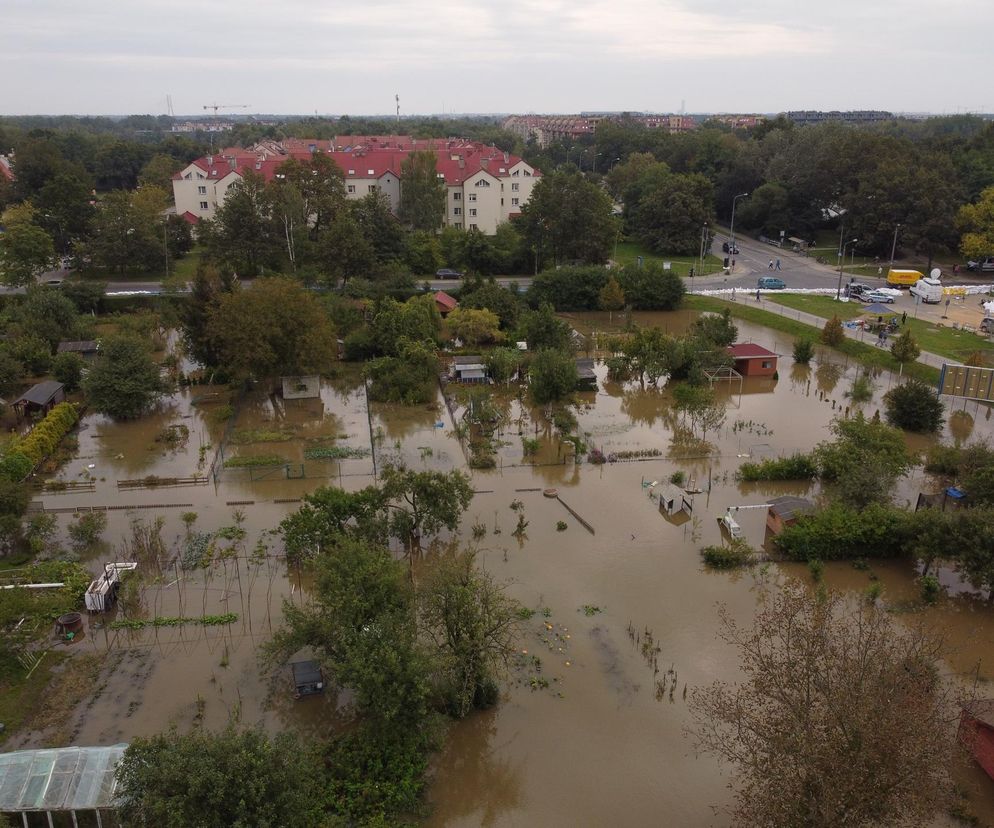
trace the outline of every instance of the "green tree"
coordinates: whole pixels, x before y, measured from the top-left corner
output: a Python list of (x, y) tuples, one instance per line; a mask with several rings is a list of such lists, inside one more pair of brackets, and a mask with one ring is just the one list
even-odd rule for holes
[(912, 467), (912, 461), (900, 431), (882, 423), (866, 419), (860, 412), (855, 418), (834, 420), (831, 428), (836, 440), (821, 442), (813, 451), (822, 479), (834, 483), (841, 499), (846, 504), (859, 508), (875, 502), (888, 502), (898, 479)]
[(702, 440), (706, 441), (708, 431), (714, 431), (722, 427), (726, 419), (726, 412), (725, 405), (717, 399), (715, 392), (709, 387), (691, 385), (684, 383), (677, 386), (674, 390), (675, 408), (686, 416), (690, 420), (692, 432), (700, 427), (702, 434)]
[(522, 214), (519, 220), (524, 241), (532, 250), (539, 265), (551, 261), (555, 266), (575, 261), (590, 264), (601, 264), (606, 262), (617, 234), (617, 227), (612, 214), (613, 206), (609, 195), (578, 172), (555, 172), (541, 177), (534, 186), (528, 201), (522, 208)]
[(366, 364), (365, 375), (370, 381), (369, 395), (374, 401), (396, 402), (412, 405), (428, 403), (435, 399), (437, 389), (438, 361), (434, 345), (424, 341), (413, 340), (402, 337), (393, 347), (391, 355), (374, 359)]
[(486, 360), (488, 374), (495, 384), (506, 384), (510, 382), (519, 369), (521, 362), (521, 352), (514, 348), (495, 348), (488, 353)]
[(368, 277), (374, 270), (376, 263), (375, 251), (373, 245), (363, 232), (359, 223), (350, 211), (344, 210), (331, 220), (329, 225), (318, 238), (318, 260), (323, 283), (335, 286), (340, 282), (346, 285), (350, 279), (358, 277)]
[(814, 355), (815, 350), (814, 344), (810, 339), (804, 338), (800, 338), (794, 341), (793, 350), (793, 358), (796, 363), (804, 365), (809, 364)]
[(150, 737), (137, 737), (130, 742), (116, 771), (120, 817), (129, 825), (174, 828), (196, 825), (206, 828), (274, 828), (285, 825), (319, 828), (326, 824), (328, 801), (322, 774), (322, 761), (314, 746), (303, 743), (292, 733), (282, 733), (271, 739), (257, 729), (239, 732), (230, 727), (219, 734), (197, 730), (184, 735), (175, 730)]
[(83, 383), (83, 389), (89, 406), (116, 419), (134, 419), (145, 413), (166, 390), (157, 365), (153, 362), (148, 342), (126, 335), (117, 335), (104, 339), (99, 355), (91, 367)]
[(57, 252), (64, 255), (71, 252), (74, 242), (87, 238), (90, 233), (95, 211), (89, 178), (82, 173), (62, 172), (55, 175), (44, 184), (34, 199), (39, 215), (39, 223), (52, 235)]
[(468, 309), (484, 309), (492, 311), (499, 317), (502, 328), (507, 329), (513, 328), (516, 324), (522, 309), (522, 302), (517, 293), (500, 286), (493, 279), (485, 281), (477, 281), (467, 280), (460, 295), (460, 307)]
[(0, 218), (4, 231), (0, 236), (0, 280), (7, 286), (17, 287), (33, 283), (38, 275), (51, 266), (54, 259), (54, 247), (52, 237), (34, 222), (38, 212), (28, 203), (6, 209)]
[(378, 352), (389, 355), (398, 355), (404, 342), (424, 342), (433, 344), (437, 341), (441, 327), (441, 317), (432, 295), (423, 295), (412, 298), (403, 304), (392, 299), (382, 300), (375, 305), (370, 326), (370, 334)]
[(936, 432), (942, 427), (944, 406), (933, 387), (918, 380), (912, 380), (891, 388), (884, 396), (884, 406), (888, 422), (896, 427), (916, 432)]
[(906, 329), (898, 336), (891, 346), (890, 350), (895, 359), (900, 363), (903, 372), (903, 365), (917, 360), (921, 352), (919, 345), (913, 336), (910, 330)]
[(533, 401), (540, 406), (569, 399), (576, 390), (578, 378), (575, 360), (570, 353), (552, 348), (542, 348), (535, 353), (529, 366), (529, 388)]
[(623, 309), (625, 305), (625, 293), (616, 279), (612, 275), (599, 293), (598, 304), (601, 310), (605, 310), (611, 312)]
[(733, 344), (737, 340), (738, 329), (732, 321), (730, 309), (726, 308), (719, 314), (704, 314), (695, 319), (691, 328), (691, 335), (705, 340), (717, 346), (724, 348)]
[(537, 310), (524, 312), (519, 323), (518, 338), (527, 342), (528, 348), (533, 351), (544, 349), (572, 350), (572, 332), (568, 323), (556, 316), (551, 304), (546, 303), (539, 306)]
[(838, 316), (833, 315), (831, 319), (827, 320), (820, 336), (822, 342), (827, 345), (832, 346), (839, 346), (845, 339), (845, 332), (841, 321)]
[(213, 220), (198, 225), (198, 233), (204, 237), (208, 251), (232, 270), (246, 277), (253, 277), (277, 265), (282, 246), (280, 237), (276, 235), (270, 213), (270, 206), (263, 177), (249, 169), (241, 179), (230, 187)]
[(504, 337), (499, 329), (500, 321), (496, 314), (488, 310), (457, 307), (450, 312), (446, 320), (446, 324), (452, 336), (461, 340), (467, 345), (491, 344), (502, 341)]
[(479, 570), (475, 565), (475, 552), (441, 554), (432, 558), (422, 576), (417, 592), (419, 626), (429, 638), (437, 651), (435, 675), (448, 711), (457, 718), (462, 718), (475, 709), (492, 706), (498, 699), (498, 677), (504, 674), (515, 647), (518, 630), (518, 605), (488, 572)]
[(11, 393), (20, 381), (24, 375), (24, 365), (18, 358), (13, 355), (9, 347), (0, 348), (0, 394), (7, 395)]
[(656, 252), (670, 254), (696, 255), (700, 247), (701, 226), (714, 222), (712, 185), (705, 176), (697, 173), (680, 175), (671, 173), (665, 164), (659, 164), (645, 171), (625, 193), (625, 219), (628, 232), (634, 234), (647, 246)]
[(776, 238), (781, 230), (788, 231), (793, 227), (789, 191), (780, 182), (767, 182), (756, 188), (750, 193), (750, 197), (741, 202), (736, 218), (742, 226)]
[(138, 180), (140, 185), (155, 186), (167, 190), (172, 188), (172, 177), (184, 167), (183, 162), (170, 155), (162, 153), (157, 153), (146, 162), (139, 173)]
[(951, 689), (941, 680), (941, 644), (923, 625), (901, 626), (884, 609), (854, 606), (835, 593), (822, 598), (799, 586), (777, 591), (756, 617), (751, 628), (742, 628), (722, 609), (722, 638), (738, 650), (744, 681), (735, 685), (719, 682), (692, 691), (691, 706), (698, 746), (731, 762), (736, 768), (734, 826), (778, 825), (837, 826), (919, 825), (929, 823), (946, 801), (958, 706)]
[(377, 190), (352, 203), (352, 212), (362, 232), (373, 249), (376, 260), (381, 264), (399, 259), (403, 255), (404, 249), (403, 228), (391, 211), (389, 198), (384, 192)]
[(969, 259), (978, 259), (994, 253), (994, 186), (990, 186), (983, 191), (976, 203), (965, 205), (961, 207), (957, 216), (957, 226), (961, 233), (960, 244), (960, 252)]
[(207, 338), (219, 358), (220, 364), (238, 375), (260, 378), (317, 373), (327, 370), (337, 357), (336, 337), (326, 310), (317, 296), (295, 281), (280, 276), (256, 279), (250, 288), (220, 294), (208, 317)]
[(441, 265), (442, 259), (439, 242), (434, 233), (427, 231), (414, 231), (406, 237), (405, 261), (412, 272), (417, 275), (432, 276)]
[(9, 325), (8, 333), (15, 337), (31, 336), (43, 339), (52, 351), (62, 339), (76, 338), (79, 325), (79, 316), (73, 303), (59, 290), (44, 286), (28, 286), (22, 301), (18, 302), (8, 310)]
[(348, 492), (336, 487), (324, 486), (304, 496), (304, 504), (295, 512), (283, 520), (280, 525), (288, 560), (295, 563), (313, 559), (326, 552), (333, 553), (339, 541), (346, 536), (375, 543), (386, 543), (388, 527), (385, 513), (386, 497), (381, 488), (372, 485), (357, 492)]
[(52, 373), (56, 380), (64, 385), (66, 390), (70, 392), (75, 391), (80, 385), (85, 364), (83, 359), (78, 353), (67, 352), (56, 355), (52, 362)]
[(468, 476), (458, 470), (445, 473), (432, 471), (416, 471), (396, 466), (387, 466), (382, 475), (383, 493), (392, 506), (390, 525), (392, 535), (415, 548), (419, 547), (421, 538), (438, 534), (444, 528), (452, 533), (457, 529), (464, 513), (472, 500), (473, 490)]
[(121, 273), (131, 270), (150, 270), (164, 265), (165, 256), (163, 244), (162, 213), (168, 201), (165, 191), (151, 186), (136, 192), (118, 190), (108, 193), (102, 200), (94, 218), (92, 234), (86, 244), (86, 249), (97, 267)]
[(401, 166), (401, 196), (398, 214), (400, 220), (415, 230), (434, 232), (443, 224), (447, 191), (444, 178), (440, 178), (437, 169), (436, 155), (434, 151), (416, 151), (408, 154)]
[(181, 305), (180, 312), (184, 344), (188, 352), (196, 361), (205, 366), (218, 366), (222, 358), (216, 342), (212, 339), (209, 324), (212, 315), (216, 313), (222, 294), (234, 292), (238, 284), (230, 273), (223, 272), (211, 263), (201, 262), (198, 267), (190, 286), (190, 301)]
[(647, 262), (641, 268), (631, 264), (621, 268), (617, 273), (618, 280), (625, 294), (627, 303), (636, 310), (674, 310), (680, 307), (685, 293), (685, 286), (682, 279), (672, 270), (664, 270), (659, 262)]

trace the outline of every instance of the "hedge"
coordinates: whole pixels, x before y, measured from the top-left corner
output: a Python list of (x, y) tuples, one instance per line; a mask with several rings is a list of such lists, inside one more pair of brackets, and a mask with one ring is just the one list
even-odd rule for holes
[(797, 453), (788, 457), (764, 460), (759, 463), (743, 463), (736, 474), (741, 481), (809, 480), (817, 476), (818, 472), (817, 466), (810, 455)]
[(861, 557), (872, 558), (896, 557), (904, 553), (911, 545), (916, 534), (916, 515), (893, 506), (872, 504), (862, 509), (854, 509), (838, 504), (833, 504), (824, 509), (800, 518), (796, 524), (788, 527), (776, 538), (775, 544), (787, 558), (801, 561), (814, 559), (831, 560)]
[(57, 405), (23, 438), (14, 442), (0, 462), (0, 473), (12, 480), (20, 481), (46, 457), (52, 454), (64, 438), (78, 422), (78, 412), (76, 406), (70, 403), (62, 403)]

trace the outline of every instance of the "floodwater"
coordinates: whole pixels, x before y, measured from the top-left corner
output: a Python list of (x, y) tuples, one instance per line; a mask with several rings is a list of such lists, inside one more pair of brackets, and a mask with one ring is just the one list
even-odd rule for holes
[[(623, 457), (643, 452), (640, 460), (578, 467), (547, 421), (512, 391), (495, 394), (497, 452), (495, 469), (471, 472), (476, 495), (460, 531), (467, 544), (474, 524), (487, 526), (478, 558), (534, 616), (524, 624), (508, 690), (497, 708), (453, 725), (433, 768), (430, 825), (727, 825), (729, 769), (693, 749), (686, 697), (695, 686), (737, 678), (736, 653), (716, 637), (718, 605), (747, 624), (763, 594), (788, 577), (811, 583), (806, 566), (773, 564), (731, 574), (705, 571), (697, 550), (722, 538), (716, 519), (730, 506), (759, 506), (780, 493), (820, 494), (817, 485), (738, 483), (733, 474), (743, 461), (803, 450), (828, 437), (831, 418), (857, 407), (872, 416), (895, 377), (876, 373), (872, 400), (855, 407), (846, 395), (861, 368), (822, 354), (810, 368), (790, 365), (790, 342), (775, 332), (739, 322), (739, 342), (754, 341), (782, 354), (779, 377), (723, 386), (729, 413), (709, 452), (681, 435), (666, 391), (610, 382), (598, 365), (599, 390), (582, 396), (577, 429), (590, 446)], [(278, 623), (282, 600), (302, 600), (309, 584), (278, 561), (279, 541), (268, 534), (307, 491), (331, 482), (350, 489), (369, 484), (382, 464), (400, 460), (418, 468), (468, 468), (467, 456), (455, 433), (471, 401), (452, 385), (430, 406), (410, 408), (367, 403), (362, 386), (348, 375), (322, 385), (320, 399), (285, 402), (259, 388), (239, 403), (233, 432), (292, 431), (282, 442), (226, 444), (225, 456), (278, 453), (291, 469), (228, 469), (204, 485), (119, 489), (117, 481), (207, 474), (224, 429), (209, 413), (229, 400), (200, 398), (209, 388), (178, 393), (159, 414), (133, 424), (115, 424), (92, 414), (83, 422), (79, 453), (59, 474), (63, 480), (89, 481), (93, 491), (40, 494), (46, 509), (114, 505), (105, 537), (117, 548), (134, 519), (163, 518), (162, 536), (175, 551), (184, 545), (183, 512), (196, 511), (195, 532), (243, 526), (244, 540), (224, 543), (225, 551), (208, 570), (183, 571), (170, 559), (141, 596), (146, 617), (238, 613), (232, 626), (112, 630), (97, 616), (75, 648), (107, 654), (105, 670), (91, 698), (72, 714), (75, 744), (108, 744), (176, 726), (223, 727), (229, 720), (315, 734), (340, 722), (342, 700), (333, 694), (294, 703), (285, 668), (262, 669), (257, 650)], [(994, 608), (949, 570), (940, 573), (952, 596), (927, 609), (916, 608), (915, 568), (906, 562), (881, 562), (861, 571), (844, 562), (826, 565), (825, 582), (834, 587), (863, 592), (874, 578), (884, 585), (883, 601), (942, 630), (952, 647), (948, 667), (961, 676), (994, 681)], [(696, 489), (693, 520), (675, 521), (662, 516), (646, 485), (677, 472), (688, 474)], [(992, 436), (990, 408), (971, 403), (947, 425), (941, 439), (961, 441)], [(994, 784), (972, 767), (957, 775), (983, 824), (994, 825)], [(753, 546), (764, 542), (764, 508), (739, 511), (737, 519)], [(367, 454), (342, 460), (307, 460), (306, 451), (314, 446), (344, 445)], [(660, 324), (677, 333), (689, 324), (692, 314), (636, 314), (638, 324)], [(936, 486), (919, 470), (900, 483), (899, 502)], [(618, 327), (604, 314), (579, 314), (570, 321), (583, 332)], [(186, 444), (167, 448), (154, 436), (178, 422), (190, 429)], [(522, 501), (525, 533), (515, 537), (514, 499)], [(20, 734), (7, 745), (43, 744), (45, 734)], [(94, 571), (121, 552), (106, 550), (91, 559)], [(648, 635), (658, 651), (654, 667), (641, 651)], [(546, 486), (557, 486), (563, 502), (542, 496)], [(538, 452), (526, 454), (523, 437), (539, 440)], [(563, 506), (564, 502), (593, 526), (590, 532)], [(915, 449), (939, 438), (908, 438)]]

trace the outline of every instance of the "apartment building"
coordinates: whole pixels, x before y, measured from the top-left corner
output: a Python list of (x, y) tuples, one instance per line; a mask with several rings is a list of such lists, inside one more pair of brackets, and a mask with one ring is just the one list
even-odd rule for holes
[(316, 153), (326, 153), (342, 171), (348, 198), (359, 199), (373, 191), (386, 194), (394, 213), (399, 209), (402, 186), (401, 170), (404, 161), (412, 151), (429, 151), (435, 153), (437, 174), (445, 182), (447, 194), (444, 219), (446, 225), (493, 234), (500, 223), (519, 213), (541, 173), (518, 157), (479, 142), (457, 139), (415, 139), (405, 136), (342, 136), (331, 140), (299, 139), (261, 142), (249, 149), (231, 148), (195, 160), (172, 178), (176, 212), (192, 221), (213, 217), (232, 186), (240, 181), (245, 170), (253, 170), (269, 180), (278, 175), (279, 167), (290, 158), (307, 161)]

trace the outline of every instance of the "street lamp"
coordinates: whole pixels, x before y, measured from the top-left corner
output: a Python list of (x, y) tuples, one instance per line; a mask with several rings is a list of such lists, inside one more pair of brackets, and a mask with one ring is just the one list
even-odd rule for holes
[(843, 244), (840, 257), (839, 272), (836, 300), (840, 300), (843, 274), (845, 251), (846, 247), (850, 245), (855, 245), (858, 241), (858, 239), (852, 239), (852, 240)]
[(604, 153), (596, 153), (593, 160), (592, 167), (592, 172), (596, 173), (596, 168), (597, 158), (603, 154)]
[(893, 270), (895, 258), (896, 245), (898, 234), (901, 224), (897, 223), (895, 228), (892, 245), (892, 248), (890, 258), (889, 270)]
[(734, 255), (735, 244), (734, 225), (736, 203), (738, 199), (748, 197), (749, 193), (744, 193), (733, 196), (733, 203), (731, 215), (730, 236), (730, 246), (729, 251), (730, 255)]

